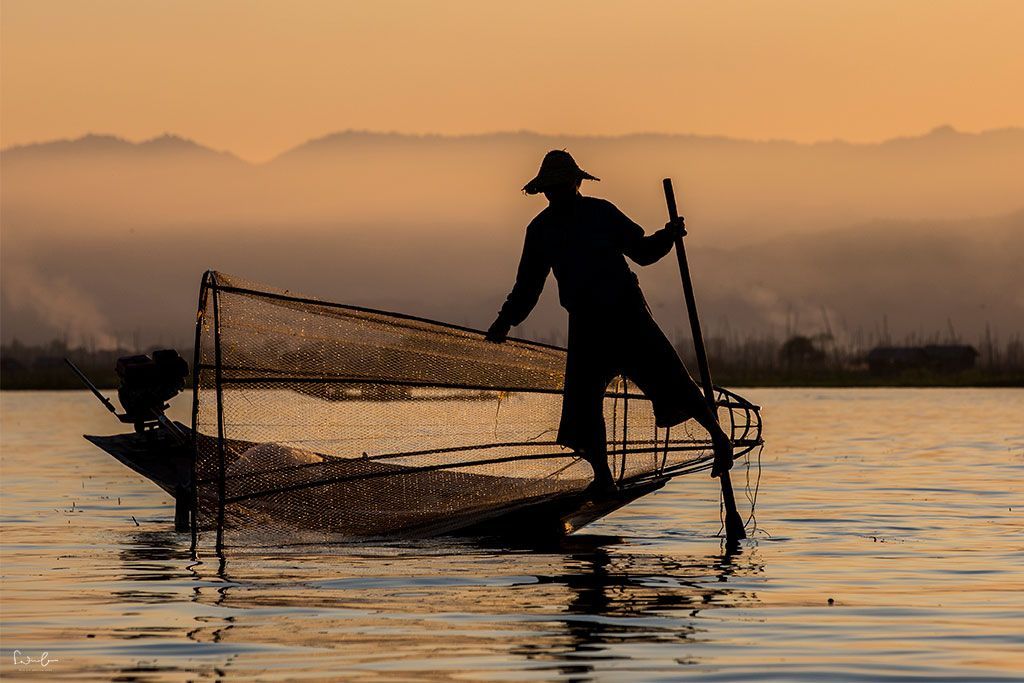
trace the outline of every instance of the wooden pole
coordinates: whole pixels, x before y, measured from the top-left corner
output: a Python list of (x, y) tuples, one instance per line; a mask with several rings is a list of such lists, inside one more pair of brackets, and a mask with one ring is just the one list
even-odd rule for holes
[[(682, 284), (703, 391), (712, 415), (717, 421), (717, 408), (707, 355), (701, 331), (694, 293), (683, 241), (681, 236), (676, 236), (675, 247)], [(729, 542), (746, 538), (743, 521), (737, 510), (729, 471), (725, 470), (719, 476), (725, 510), (725, 523), (726, 537)], [(663, 184), (670, 220), (679, 219), (671, 178), (664, 178)]]

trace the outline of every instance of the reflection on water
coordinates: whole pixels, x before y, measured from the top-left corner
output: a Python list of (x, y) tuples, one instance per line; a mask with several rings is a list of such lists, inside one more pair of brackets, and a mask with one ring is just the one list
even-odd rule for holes
[[(393, 546), (290, 549), (285, 553), (232, 553), (192, 567), (199, 584), (191, 599), (198, 604), (232, 611), (230, 618), (214, 619), (188, 632), (187, 638), (202, 643), (270, 642), (291, 652), (320, 650), (309, 666), (311, 673), (331, 658), (340, 659), (332, 665), (388, 669), (427, 674), (431, 667), (465, 669), (467, 648), (482, 671), (494, 666), (513, 670), (554, 671), (578, 676), (594, 670), (597, 662), (629, 658), (608, 651), (613, 644), (683, 645), (698, 632), (697, 617), (707, 607), (756, 603), (751, 593), (728, 586), (728, 577), (737, 573), (757, 574), (757, 562), (741, 550), (723, 555), (672, 557), (628, 552), (619, 538), (582, 534), (557, 547), (533, 549), (501, 548), (485, 543), (438, 541)], [(138, 567), (135, 550), (124, 550), (125, 567)], [(300, 657), (292, 666), (306, 666)]]
[[(2, 677), (137, 679), (341, 677), (347, 680), (437, 679), (484, 680), (786, 680), (1015, 679), (1024, 664), (1024, 532), (1024, 429), (1024, 393), (1012, 391), (775, 391), (749, 392), (767, 408), (768, 440), (758, 513), (763, 529), (729, 553), (714, 535), (719, 526), (715, 483), (702, 477), (685, 478), (559, 544), (545, 547), (511, 546), (495, 540), (438, 540), (390, 544), (232, 548), (226, 556), (191, 557), (188, 534), (174, 533), (170, 498), (79, 438), (82, 432), (108, 433), (118, 428), (82, 394), (2, 394)], [(14, 649), (31, 658), (46, 652), (59, 663), (14, 665)], [(733, 476), (739, 493), (748, 473), (742, 468)]]

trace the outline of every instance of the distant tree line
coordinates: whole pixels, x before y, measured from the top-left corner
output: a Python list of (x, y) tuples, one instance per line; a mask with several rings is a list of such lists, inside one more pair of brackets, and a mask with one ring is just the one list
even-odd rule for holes
[[(22, 344), (15, 340), (0, 347), (0, 389), (8, 390), (27, 389), (81, 389), (85, 387), (68, 367), (64, 359), (69, 358), (100, 388), (115, 388), (118, 384), (115, 365), (118, 358), (148, 352), (153, 349), (131, 349), (127, 348), (101, 349), (81, 347), (71, 347), (63, 340), (53, 340), (47, 344), (35, 346)], [(185, 358), (191, 358), (191, 351), (181, 350)]]
[[(711, 334), (705, 339), (715, 383), (725, 386), (1024, 386), (1024, 342), (1018, 333), (1003, 341), (988, 329), (975, 344), (967, 344), (953, 334), (909, 335), (896, 341), (886, 333), (855, 336), (842, 343), (827, 332), (810, 335), (790, 334), (780, 338), (770, 334)], [(80, 389), (84, 387), (63, 361), (69, 358), (101, 388), (115, 388), (119, 382), (113, 367), (119, 357), (150, 352), (154, 349), (103, 349), (72, 347), (60, 339), (36, 346), (22, 344), (15, 340), (0, 347), (0, 389)], [(678, 337), (675, 346), (695, 377), (696, 369), (691, 338)], [(192, 349), (178, 349), (182, 356), (191, 361)]]
[[(828, 332), (811, 335), (792, 334), (784, 338), (767, 335), (746, 335), (711, 336), (705, 339), (716, 383), (724, 385), (817, 386), (1024, 386), (1024, 342), (1018, 334), (1002, 342), (986, 328), (985, 334), (973, 345), (951, 335), (908, 335), (901, 339), (894, 339), (888, 334), (864, 335), (841, 342)], [(677, 349), (690, 368), (694, 367), (692, 339), (682, 338), (676, 341)]]

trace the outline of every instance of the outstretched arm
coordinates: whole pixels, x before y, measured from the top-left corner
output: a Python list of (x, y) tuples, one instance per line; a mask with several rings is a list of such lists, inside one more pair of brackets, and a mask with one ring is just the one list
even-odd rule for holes
[(527, 229), (525, 242), (517, 273), (516, 281), (497, 317), (487, 333), (487, 340), (499, 343), (504, 341), (511, 327), (520, 324), (529, 314), (535, 306), (541, 294), (551, 266), (539, 234), (532, 227)]
[(655, 263), (667, 254), (672, 248), (676, 236), (686, 235), (682, 217), (675, 221), (671, 221), (662, 229), (649, 236), (645, 235), (643, 228), (630, 219), (613, 205), (609, 204), (609, 208), (612, 213), (613, 220), (617, 223), (622, 241), (622, 250), (624, 254), (640, 266), (645, 266)]
[(671, 250), (677, 235), (681, 236), (686, 235), (682, 217), (676, 222), (669, 221), (664, 228), (648, 236), (644, 236), (642, 228), (635, 226), (638, 230), (628, 232), (624, 246), (623, 253), (640, 266), (646, 266), (654, 263), (661, 259)]

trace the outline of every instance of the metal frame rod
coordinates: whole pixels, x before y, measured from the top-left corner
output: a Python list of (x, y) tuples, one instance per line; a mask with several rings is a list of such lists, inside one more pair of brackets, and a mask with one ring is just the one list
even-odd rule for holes
[(217, 439), (218, 457), (218, 516), (216, 538), (216, 548), (218, 552), (222, 551), (225, 516), (226, 461), (225, 456), (225, 442), (223, 408), (223, 382), (221, 370), (222, 366), (221, 332), (219, 314), (219, 299), (218, 284), (215, 273), (211, 279), (211, 285), (214, 321), (215, 379), (215, 385), (217, 413), (217, 427), (218, 435)]
[(193, 560), (198, 559), (198, 529), (199, 507), (198, 484), (198, 423), (199, 411), (200, 375), (202, 370), (201, 357), (202, 331), (206, 312), (208, 288), (208, 284), (213, 275), (212, 271), (206, 271), (202, 277), (197, 307), (194, 342), (193, 361), (192, 412), (191, 418), (192, 442), (191, 480), (192, 510), (191, 539)]

